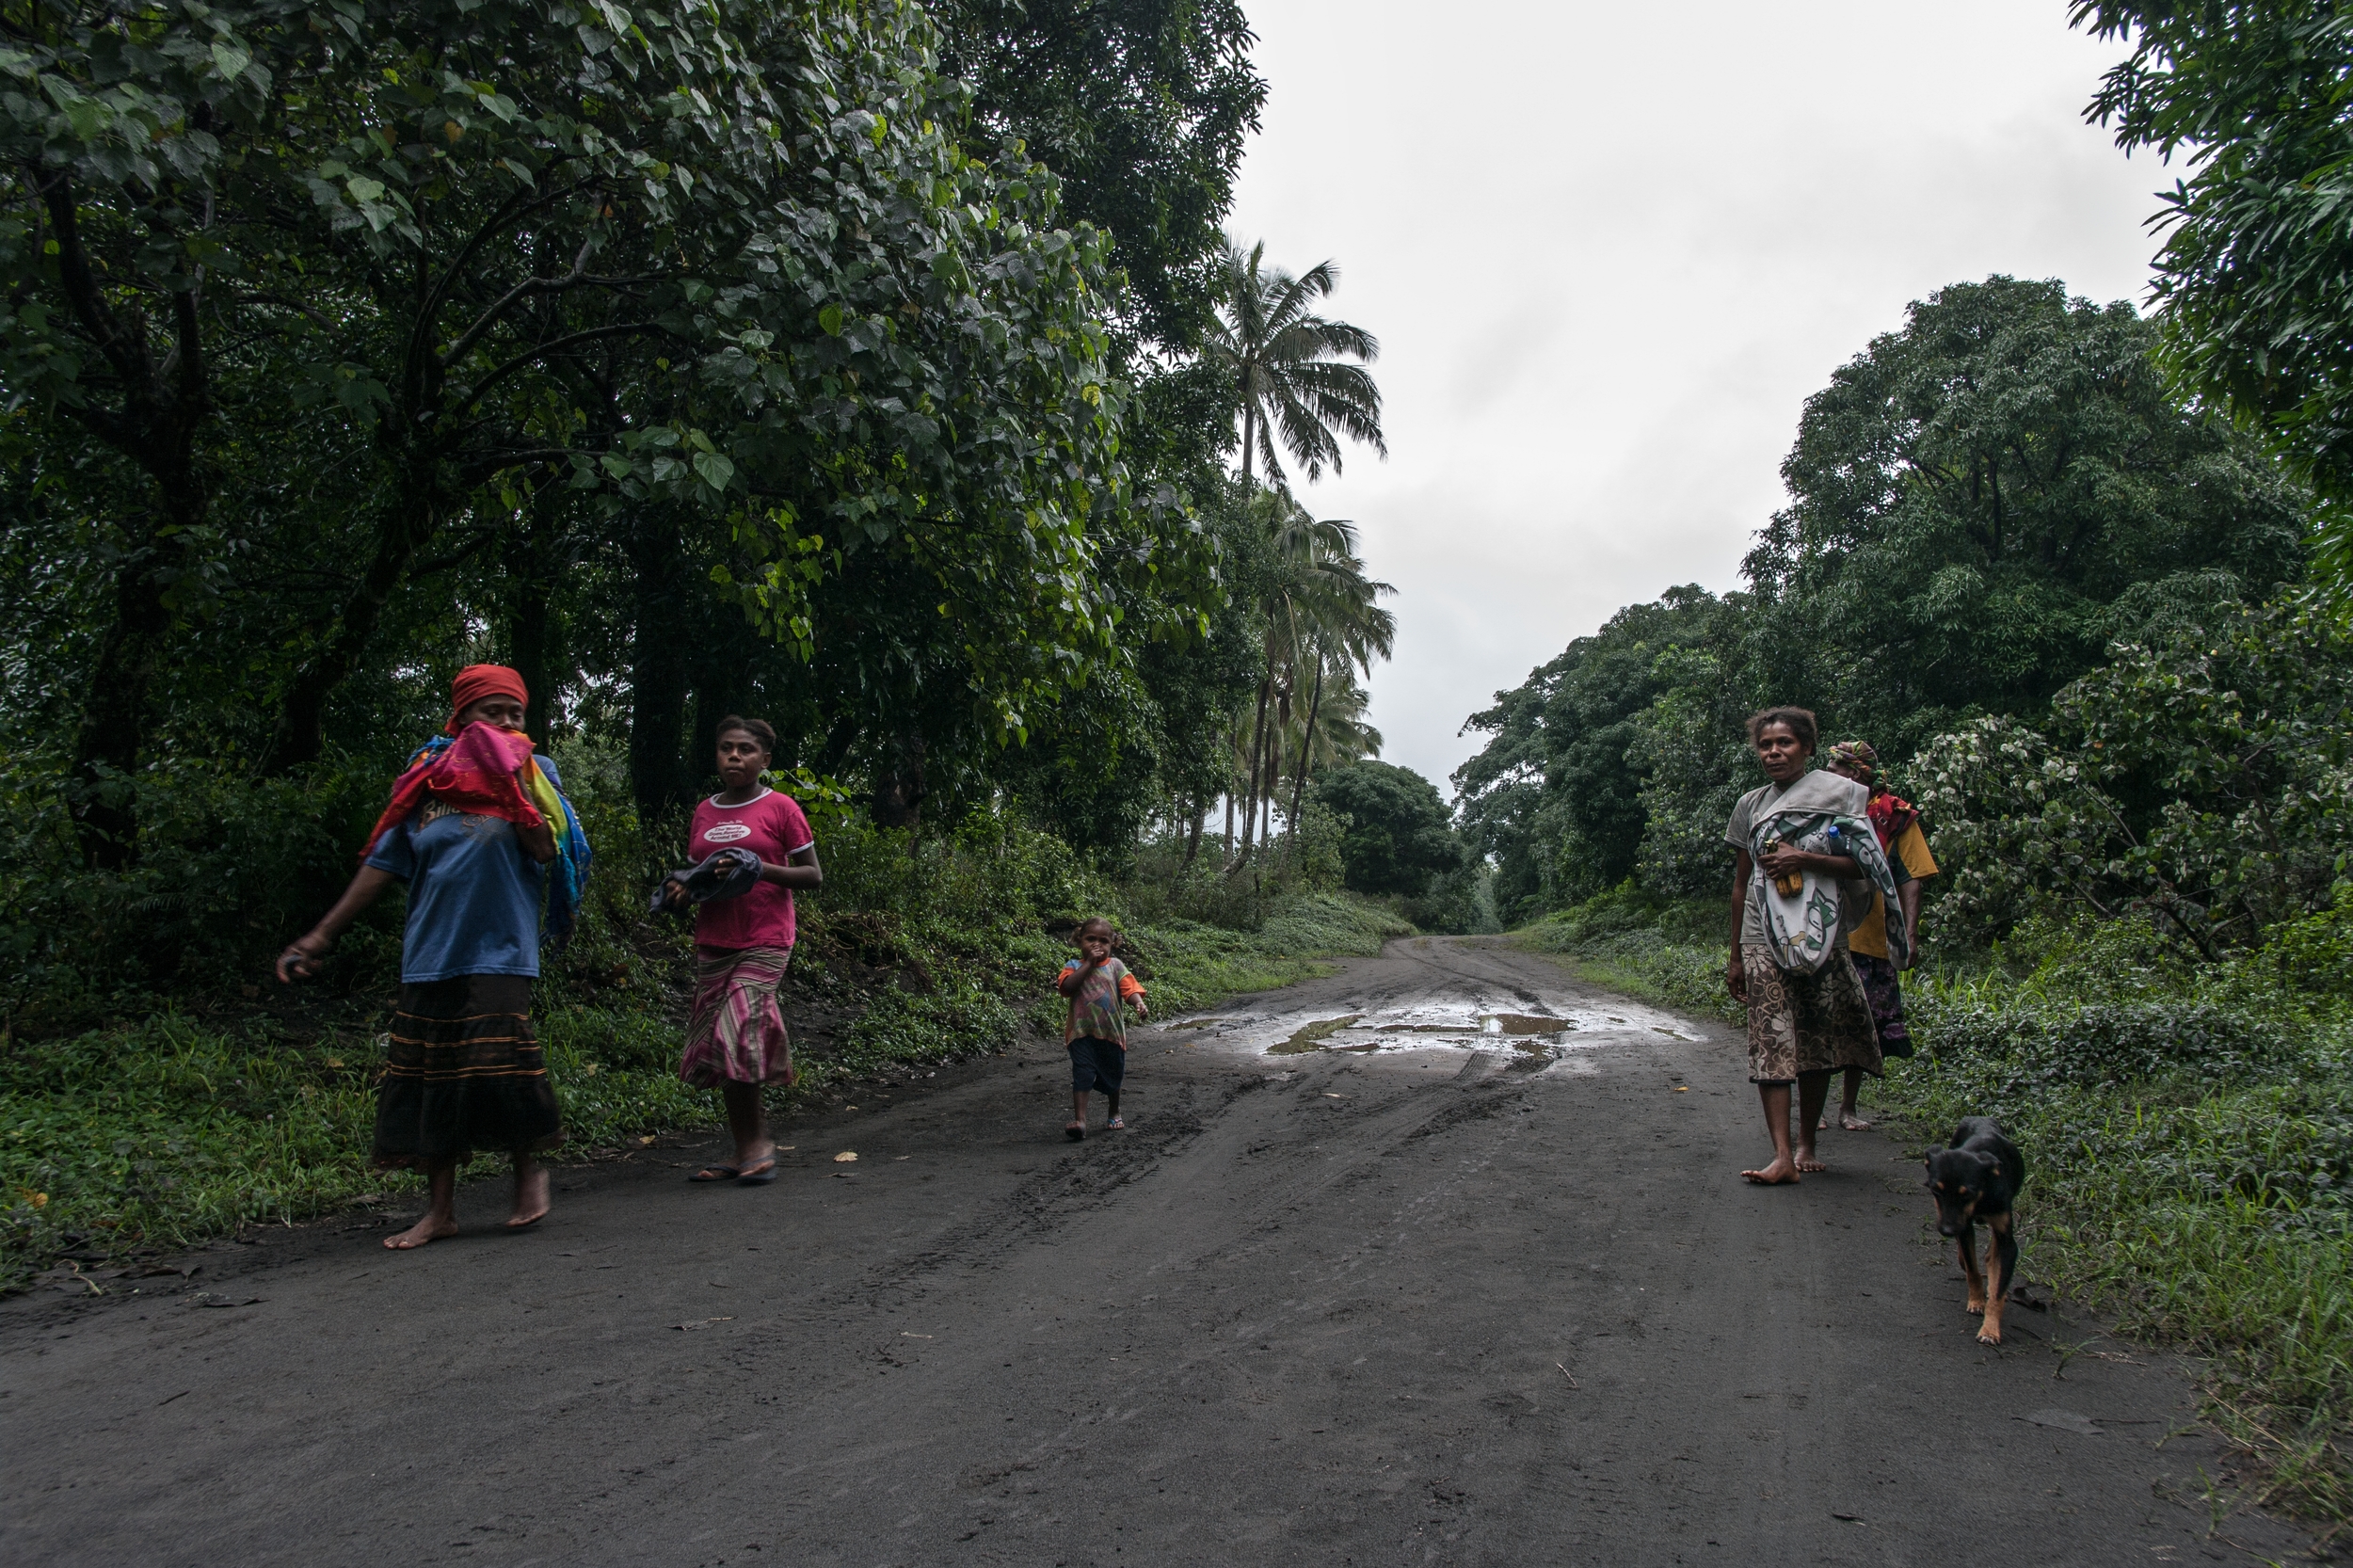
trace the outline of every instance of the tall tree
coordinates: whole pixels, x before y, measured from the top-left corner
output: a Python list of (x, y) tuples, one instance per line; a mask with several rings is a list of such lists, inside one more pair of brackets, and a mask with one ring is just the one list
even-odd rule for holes
[(1368, 671), (1374, 660), (1387, 657), (1394, 638), (1395, 617), (1377, 601), (1394, 588), (1368, 577), (1353, 522), (1316, 519), (1285, 491), (1258, 488), (1248, 504), (1266, 542), (1259, 577), (1250, 584), (1261, 616), (1263, 646), (1261, 674), (1247, 726), (1236, 732), (1244, 744), (1238, 770), (1244, 782), (1241, 848), (1245, 857), (1258, 840), (1262, 810), (1271, 810), (1284, 769), (1287, 736), (1297, 727), (1315, 729), (1310, 704), (1321, 699), (1320, 679), (1329, 662), (1342, 662)]
[(1418, 898), (1430, 889), (1433, 879), (1460, 868), (1465, 854), (1434, 783), (1411, 769), (1375, 760), (1362, 760), (1332, 771), (1318, 779), (1315, 789), (1318, 801), (1349, 820), (1341, 849), (1346, 886), (1357, 891)]
[[(2327, 0), (2187, 5), (2144, 0), (2078, 0), (2072, 21), (2105, 39), (2129, 39), (2133, 53), (2108, 72), (2087, 117), (2114, 129), (2120, 147), (2185, 153), (2194, 173), (2165, 195), (2154, 225), (2167, 231), (2153, 289), (2164, 304), (2169, 364), (2189, 388), (2264, 427), (2345, 519), (2353, 498), (2353, 33), (2343, 8)], [(2353, 533), (2342, 520), (2332, 529), (2328, 561), (2340, 577), (2353, 576)]]
[(147, 742), (151, 694), (172, 624), (203, 595), (211, 515), (221, 315), (213, 295), (248, 270), (224, 236), (218, 212), (262, 151), (283, 72), (311, 49), (286, 46), (283, 24), (298, 8), (284, 5), (185, 6), (163, 2), (136, 12), (109, 5), (42, 6), (0, 15), (0, 149), (13, 178), (0, 199), (0, 400), (48, 404), (134, 465), (146, 480), (146, 494), (108, 529), (110, 600), (75, 732), (71, 804), (86, 859), (117, 868), (136, 856), (136, 821), (129, 782)]
[(1643, 726), (1646, 712), (1684, 673), (1673, 652), (1707, 645), (1723, 602), (1694, 584), (1670, 589), (1658, 601), (1622, 608), (1596, 633), (1577, 639), (1515, 689), (1497, 694), (1495, 706), (1471, 715), (1463, 728), (1494, 737), (1451, 776), (1466, 838), (1496, 863), (1495, 895), (1499, 911), (1513, 920), (1616, 885), (1636, 872), (1646, 824), (1641, 791), (1652, 771)]
[(1255, 37), (1237, 0), (946, 0), (932, 8), (940, 28), (942, 69), (973, 84), (975, 128), (990, 137), (1018, 136), (1031, 156), (1059, 175), (1067, 221), (1089, 223), (1112, 235), (1124, 282), (1112, 300), (1116, 360), (1132, 372), (1139, 345), (1178, 356), (1194, 351), (1214, 318), (1225, 243), (1222, 228), (1247, 135), (1256, 131), (1267, 87), (1248, 60)]
[(2113, 632), (2106, 607), (2134, 584), (2185, 572), (2226, 570), (2259, 596), (2300, 571), (2305, 497), (2221, 417), (2177, 404), (2151, 359), (2158, 329), (2122, 302), (2104, 307), (2069, 297), (2062, 283), (1997, 278), (1949, 286), (1912, 307), (1903, 329), (1878, 337), (1807, 403), (1782, 475), (1793, 501), (1763, 532), (1742, 568), (1770, 612), (1755, 648), (1763, 686), (1832, 706), (1898, 753), (1964, 711), (2025, 712), (2098, 662)]
[(1328, 465), (1336, 474), (1342, 470), (1341, 437), (1363, 441), (1385, 457), (1379, 389), (1366, 366), (1379, 357), (1378, 340), (1361, 328), (1316, 314), (1313, 308), (1337, 286), (1338, 269), (1328, 260), (1297, 277), (1264, 263), (1262, 241), (1246, 253), (1229, 241), (1224, 257), (1221, 312), (1205, 344), (1205, 358), (1223, 371), (1240, 421), (1243, 476), (1252, 478), (1254, 462), (1262, 462), (1268, 481), (1279, 487), (1286, 483), (1277, 449), (1287, 450), (1313, 482)]
[(1862, 737), (1899, 766), (1926, 741), (1979, 713), (2037, 714), (2121, 638), (2153, 624), (2192, 622), (2216, 600), (2264, 596), (2300, 570), (2304, 497), (2252, 440), (2214, 412), (2178, 403), (2150, 356), (2158, 330), (2125, 305), (2095, 307), (2055, 283), (1996, 279), (1950, 286), (1913, 307), (1904, 328), (1878, 337), (1806, 404), (1783, 475), (1792, 501), (1763, 531), (1744, 565), (1750, 590), (1718, 597), (1689, 587), (1626, 609), (1469, 722), (1495, 739), (1455, 776), (1467, 826), (1498, 863), (1497, 899), (1516, 918), (1638, 875), (1657, 891), (1692, 892), (1721, 880), (1724, 815), (1751, 777), (1739, 743), (1740, 715), (1769, 702), (1815, 708), (1833, 738)]

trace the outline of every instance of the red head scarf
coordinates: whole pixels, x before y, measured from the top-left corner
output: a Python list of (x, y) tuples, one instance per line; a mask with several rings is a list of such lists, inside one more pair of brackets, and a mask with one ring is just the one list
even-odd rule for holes
[(520, 676), (511, 668), (496, 664), (481, 664), (465, 666), (455, 677), (452, 687), (452, 713), (444, 728), (446, 733), (456, 735), (459, 730), (458, 718), (471, 705), (488, 696), (505, 696), (527, 705), (529, 693)]

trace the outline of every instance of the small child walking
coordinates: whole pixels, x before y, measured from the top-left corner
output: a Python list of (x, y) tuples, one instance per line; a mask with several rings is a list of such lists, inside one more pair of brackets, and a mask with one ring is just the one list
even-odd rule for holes
[(1065, 1137), (1074, 1142), (1085, 1138), (1088, 1093), (1100, 1086), (1110, 1113), (1107, 1131), (1125, 1128), (1119, 1104), (1126, 1052), (1125, 1004), (1132, 1002), (1139, 1019), (1148, 1016), (1144, 987), (1112, 951), (1117, 937), (1109, 920), (1097, 917), (1084, 920), (1076, 933), (1081, 956), (1068, 961), (1058, 977), (1057, 990), (1070, 1000), (1064, 1037), (1072, 1064), (1072, 1119), (1065, 1128)]

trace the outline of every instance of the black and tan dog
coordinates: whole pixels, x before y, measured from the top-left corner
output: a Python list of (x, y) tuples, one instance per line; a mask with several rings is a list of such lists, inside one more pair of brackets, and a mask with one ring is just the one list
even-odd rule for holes
[[(1957, 1240), (1969, 1286), (1968, 1311), (1983, 1314), (1977, 1340), (1988, 1345), (2001, 1343), (2003, 1309), (2013, 1280), (2017, 1249), (2012, 1232), (2013, 1206), (2025, 1179), (2023, 1156), (1990, 1117), (1963, 1117), (1953, 1133), (1953, 1147), (1932, 1146), (1926, 1151), (1927, 1183), (1937, 1202), (1939, 1234)], [(1983, 1221), (1990, 1232), (1983, 1276), (1975, 1253), (1975, 1229)]]

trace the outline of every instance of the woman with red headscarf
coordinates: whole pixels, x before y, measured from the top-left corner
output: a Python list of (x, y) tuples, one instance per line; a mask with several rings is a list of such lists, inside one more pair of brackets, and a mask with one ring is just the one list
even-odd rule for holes
[(529, 696), (519, 675), (504, 666), (476, 664), (457, 673), (445, 734), (420, 750), (397, 782), (347, 890), (312, 930), (288, 946), (276, 966), (282, 983), (308, 978), (342, 931), (394, 880), (408, 886), (400, 994), (381, 1084), (374, 1152), (378, 1166), (420, 1168), (429, 1180), (429, 1208), (422, 1221), (384, 1243), (393, 1250), (412, 1249), (455, 1233), (454, 1190), (456, 1171), (477, 1149), (511, 1154), (516, 1179), (509, 1228), (530, 1226), (549, 1211), (549, 1180), (533, 1156), (562, 1142), (560, 1117), (530, 1018), (532, 983), (538, 973), (543, 885), (555, 873), (548, 927), (558, 937), (567, 931), (587, 862), (587, 847), (549, 759), (536, 753), (522, 728)]

